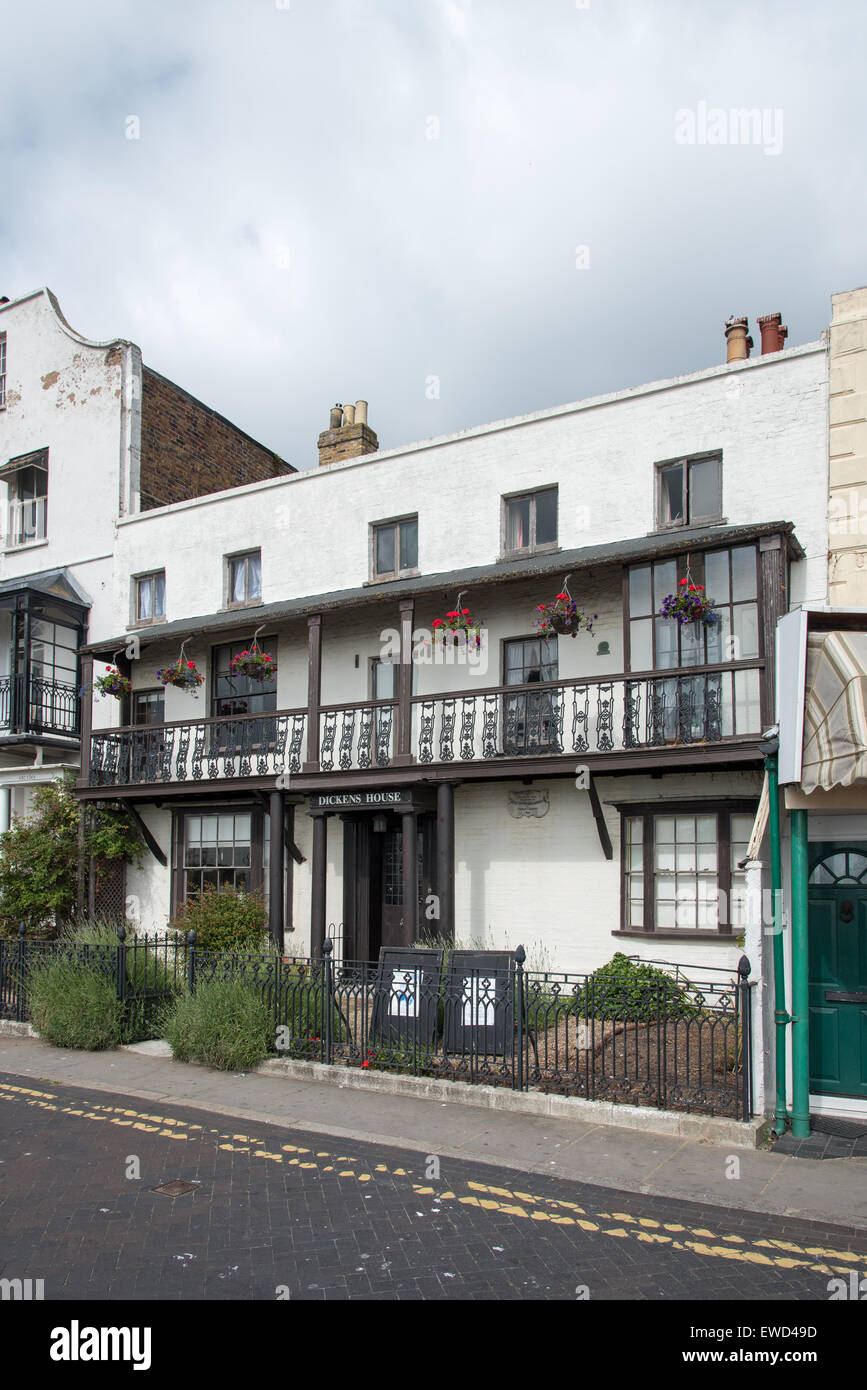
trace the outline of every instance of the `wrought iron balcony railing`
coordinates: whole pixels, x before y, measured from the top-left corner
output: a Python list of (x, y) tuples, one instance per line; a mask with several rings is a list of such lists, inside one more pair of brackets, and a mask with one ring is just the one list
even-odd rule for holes
[(307, 711), (288, 711), (119, 729), (95, 733), (91, 736), (90, 786), (105, 786), (261, 777), (300, 772)]
[(639, 673), (598, 681), (564, 681), (413, 698), (413, 744), (418, 762), (429, 763), (532, 756), (599, 753), (711, 743), (734, 737), (747, 737), (761, 733), (758, 665), (735, 669), (707, 668), (678, 669), (664, 675)]
[(76, 686), (31, 675), (16, 674), (0, 678), (0, 736), (49, 733), (78, 739), (80, 733), (80, 705)]
[[(588, 755), (705, 745), (755, 737), (761, 732), (759, 681), (761, 663), (741, 663), (734, 666), (681, 669), (665, 673), (634, 673), (597, 681), (565, 681), (416, 696), (409, 706), (409, 753), (417, 765)], [(187, 782), (300, 774), (306, 755), (308, 711), (294, 710), (96, 732), (92, 735), (89, 780), (91, 786)], [(378, 700), (319, 709), (319, 770), (328, 774), (391, 767), (398, 752), (399, 702)]]

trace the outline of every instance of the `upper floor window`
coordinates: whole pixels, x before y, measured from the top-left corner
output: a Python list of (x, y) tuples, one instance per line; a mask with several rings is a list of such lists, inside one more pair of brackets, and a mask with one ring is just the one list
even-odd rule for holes
[(418, 568), (418, 516), (410, 516), (372, 525), (372, 562), (371, 571), (373, 579), (395, 578), (416, 573)]
[[(628, 616), (629, 670), (646, 671), (754, 659), (760, 656), (757, 557), (755, 544), (723, 550), (693, 554), (630, 567), (628, 574)], [(658, 616), (665, 596), (675, 592), (688, 570), (693, 582), (704, 585), (708, 597), (715, 602), (720, 621), (710, 625), (699, 623), (683, 623)]]
[[(277, 673), (266, 680), (255, 680), (249, 676), (233, 673), (231, 669), (231, 659), (249, 649), (250, 643), (246, 641), (221, 645), (212, 649), (213, 692), (211, 714), (215, 717), (261, 713), (277, 710)], [(276, 657), (276, 636), (261, 639), (260, 649)]]
[(6, 545), (12, 547), (46, 538), (47, 515), (48, 450), (42, 450), (13, 461), (0, 475), (7, 484), (7, 526)]
[(657, 465), (657, 527), (661, 529), (699, 524), (722, 519), (721, 453), (683, 458)]
[(165, 721), (165, 696), (164, 689), (158, 690), (138, 690), (133, 692), (131, 703), (131, 723), (136, 726), (155, 725), (162, 725)]
[(0, 408), (4, 407), (6, 403), (6, 333), (0, 334)]
[(256, 550), (227, 558), (227, 603), (230, 607), (260, 602), (262, 597), (261, 570), (261, 550)]
[(529, 554), (556, 548), (558, 539), (558, 489), (554, 487), (504, 498), (504, 537), (503, 552), (507, 555)]
[(159, 571), (137, 577), (134, 581), (134, 620), (138, 623), (149, 623), (165, 619), (165, 571)]
[(541, 687), (538, 691), (521, 691), (505, 697), (503, 711), (503, 750), (509, 757), (534, 752), (550, 752), (563, 751), (559, 735), (562, 710), (559, 689), (548, 689), (548, 683), (558, 679), (558, 639), (529, 638), (504, 642), (503, 658), (505, 686), (521, 686), (537, 684)]

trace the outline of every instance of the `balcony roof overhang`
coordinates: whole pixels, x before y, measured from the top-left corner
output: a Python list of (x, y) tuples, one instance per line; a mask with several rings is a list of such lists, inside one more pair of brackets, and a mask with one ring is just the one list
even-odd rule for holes
[(36, 595), (41, 599), (67, 606), (86, 614), (93, 602), (66, 568), (52, 570), (20, 576), (0, 581), (0, 608), (16, 608), (22, 595)]
[(784, 536), (790, 559), (804, 559), (805, 552), (795, 536), (793, 523), (778, 521), (750, 525), (680, 528), (621, 541), (520, 558), (502, 559), (492, 564), (363, 586), (189, 618), (150, 627), (126, 629), (123, 633), (84, 646), (81, 651), (97, 655), (115, 652), (126, 644), (133, 632), (143, 644), (171, 640), (249, 632), (252, 618), (257, 626), (349, 609), (362, 609), (405, 599), (499, 585), (660, 558), (678, 554), (747, 543), (771, 535)]

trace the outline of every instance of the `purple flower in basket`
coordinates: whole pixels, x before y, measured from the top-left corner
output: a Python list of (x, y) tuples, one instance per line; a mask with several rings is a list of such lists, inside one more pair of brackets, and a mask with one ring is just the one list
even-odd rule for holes
[(663, 600), (659, 615), (664, 618), (676, 620), (680, 626), (693, 622), (703, 622), (709, 626), (720, 622), (720, 616), (713, 601), (708, 598), (703, 585), (696, 585), (685, 578), (680, 580), (677, 592), (666, 596)]

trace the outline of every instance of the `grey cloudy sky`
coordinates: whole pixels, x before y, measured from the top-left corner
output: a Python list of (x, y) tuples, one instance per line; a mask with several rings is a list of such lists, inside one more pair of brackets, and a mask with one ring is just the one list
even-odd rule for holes
[[(91, 338), (126, 337), (140, 343), (148, 364), (186, 387), (301, 468), (316, 464), (315, 441), (334, 400), (369, 399), (371, 422), (384, 448), (713, 364), (723, 358), (723, 322), (731, 313), (756, 315), (782, 310), (792, 345), (816, 339), (828, 322), (830, 293), (867, 283), (867, 186), (862, 167), (867, 118), (867, 9), (862, 0), (725, 0), (288, 0), (90, 0), (3, 6), (3, 80), (0, 84), (0, 292), (15, 297), (47, 282), (74, 327)], [(756, 144), (701, 143), (703, 109), (758, 108), (775, 122)], [(677, 112), (696, 113), (695, 144), (679, 143)], [(439, 377), (438, 400), (425, 384)]]

